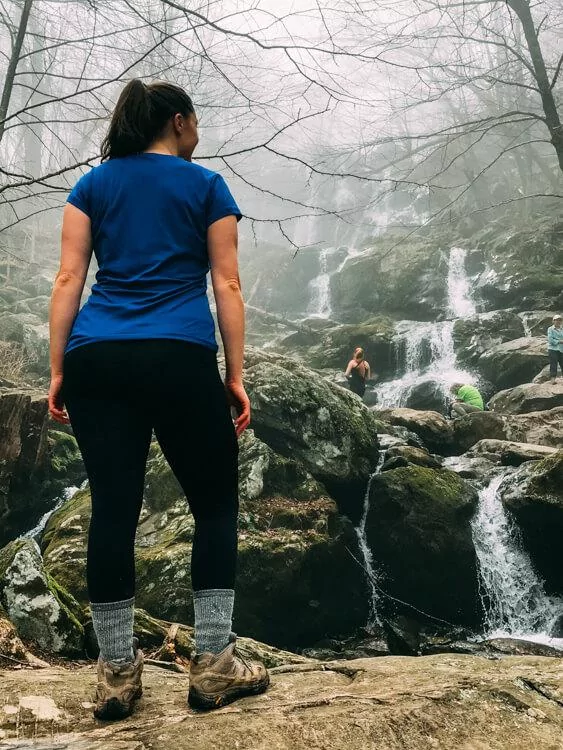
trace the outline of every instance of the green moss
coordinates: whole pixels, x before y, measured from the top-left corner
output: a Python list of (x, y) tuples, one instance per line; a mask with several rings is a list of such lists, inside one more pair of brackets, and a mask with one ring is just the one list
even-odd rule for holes
[(77, 629), (83, 636), (84, 628), (77, 615), (81, 612), (81, 607), (74, 597), (47, 571), (44, 571), (49, 589), (57, 600), (61, 608), (73, 627)]

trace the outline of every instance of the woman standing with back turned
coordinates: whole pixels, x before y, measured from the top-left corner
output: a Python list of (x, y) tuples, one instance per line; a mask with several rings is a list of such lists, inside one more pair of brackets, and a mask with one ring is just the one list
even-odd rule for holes
[[(112, 720), (130, 715), (134, 699), (140, 696), (143, 656), (133, 638), (134, 591), (134, 541), (142, 500), (147, 456), (153, 428), (166, 458), (188, 498), (195, 522), (191, 569), (194, 598), (196, 653), (191, 665), (188, 703), (197, 708), (219, 707), (243, 695), (265, 691), (270, 679), (264, 665), (239, 659), (231, 630), (237, 550), (237, 438), (250, 422), (250, 404), (242, 383), (244, 312), (237, 263), (237, 222), (242, 216), (221, 175), (190, 162), (198, 141), (197, 120), (190, 97), (179, 87), (162, 81), (147, 85), (136, 79), (127, 84), (118, 100), (102, 150), (102, 164), (83, 175), (70, 194), (64, 211), (60, 270), (55, 281), (51, 306), (51, 362), (50, 413), (58, 422), (71, 422), (85, 463), (93, 500), (88, 542), (87, 581), (94, 627), (100, 648), (95, 717)], [(225, 385), (218, 372), (214, 326), (206, 293), (206, 273), (210, 269), (226, 363)], [(78, 311), (92, 250), (99, 264), (97, 281), (86, 304)], [(237, 416), (234, 427), (228, 406), (234, 406)]]

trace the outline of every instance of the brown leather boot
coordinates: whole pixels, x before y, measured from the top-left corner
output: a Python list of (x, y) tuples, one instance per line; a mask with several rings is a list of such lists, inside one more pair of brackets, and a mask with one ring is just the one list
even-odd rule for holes
[(96, 690), (96, 705), (94, 709), (94, 716), (99, 719), (106, 720), (117, 720), (129, 716), (132, 712), (134, 701), (142, 696), (142, 684), (141, 679), (143, 668), (143, 653), (138, 647), (138, 641), (134, 638), (134, 651), (135, 657), (132, 663), (119, 664), (98, 659), (98, 682)]
[(195, 656), (191, 662), (190, 673), (190, 684), (188, 696), (188, 703), (193, 708), (207, 710), (224, 706), (243, 696), (263, 693), (269, 685), (269, 675), (266, 668), (262, 663), (248, 661), (235, 651), (236, 636), (231, 634), (229, 645), (218, 654), (204, 653)]

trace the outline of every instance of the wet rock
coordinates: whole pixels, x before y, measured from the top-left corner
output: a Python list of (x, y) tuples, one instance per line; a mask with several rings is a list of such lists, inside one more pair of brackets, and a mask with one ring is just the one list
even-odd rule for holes
[(447, 420), (440, 414), (434, 411), (421, 411), (404, 408), (378, 410), (374, 412), (380, 420), (388, 422), (393, 425), (404, 427), (418, 435), (429, 450), (447, 456), (452, 451), (453, 429), (452, 422)]
[(41, 649), (54, 653), (74, 655), (82, 653), (83, 647), (84, 631), (80, 621), (82, 614), (79, 606), (72, 596), (45, 570), (37, 544), (31, 540), (19, 540), (9, 544), (0, 551), (0, 601), (17, 630), (20, 637), (35, 641)]
[(486, 313), (482, 313), (465, 318), (460, 318), (455, 321), (453, 329), (454, 345), (458, 363), (463, 366), (475, 366), (482, 354), (483, 355), (497, 345), (523, 337), (525, 332), (522, 320), (515, 312), (508, 310), (497, 310)]
[(275, 452), (298, 461), (320, 482), (337, 501), (341, 510), (354, 519), (361, 515), (364, 490), (370, 473), (374, 471), (378, 458), (377, 423), (373, 413), (363, 405), (356, 396), (328, 382), (295, 360), (277, 355), (269, 355), (250, 349), (246, 357), (245, 384), (253, 406), (253, 428), (256, 436), (271, 447)]
[(439, 617), (455, 623), (472, 625), (478, 622), (481, 607), (477, 589), (477, 566), (470, 525), (470, 520), (477, 503), (477, 493), (468, 483), (452, 471), (431, 469), (410, 465), (373, 477), (370, 490), (370, 506), (366, 527), (367, 538), (377, 565), (381, 566), (383, 578), (382, 588), (389, 594), (435, 617)]
[(442, 384), (432, 380), (427, 380), (414, 385), (409, 392), (405, 402), (405, 407), (410, 409), (434, 411), (444, 414), (446, 410), (446, 398)]
[(501, 500), (514, 516), (523, 534), (526, 549), (528, 550), (539, 573), (546, 581), (549, 591), (563, 594), (563, 546), (560, 542), (563, 538), (563, 449), (553, 455), (536, 463), (525, 463), (513, 474), (510, 481), (503, 484), (500, 489)]
[(527, 383), (497, 393), (490, 401), (488, 405), (491, 411), (502, 413), (515, 414), (547, 410), (563, 406), (563, 380), (559, 380), (556, 384), (548, 383)]
[(478, 455), (474, 456), (465, 454), (461, 456), (449, 457), (444, 459), (443, 467), (452, 470), (464, 478), (473, 480), (474, 484), (480, 487), (489, 481), (496, 464), (500, 462), (498, 456), (494, 454)]
[(552, 324), (553, 315), (559, 311), (541, 310), (527, 310), (519, 313), (525, 328), (530, 332), (526, 335), (537, 336), (546, 335), (547, 329)]
[(499, 389), (506, 389), (525, 383), (529, 383), (532, 379), (547, 363), (547, 347), (545, 337), (525, 337), (500, 344), (491, 348), (479, 357), (477, 364), (479, 371)]

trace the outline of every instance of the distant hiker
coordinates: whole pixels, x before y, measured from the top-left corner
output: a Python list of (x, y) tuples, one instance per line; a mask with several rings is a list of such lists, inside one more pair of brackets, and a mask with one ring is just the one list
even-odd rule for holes
[(547, 330), (548, 352), (550, 368), (550, 376), (552, 384), (556, 382), (557, 374), (557, 368), (559, 364), (563, 376), (563, 317), (559, 314), (553, 316), (553, 324)]
[(481, 394), (475, 386), (467, 384), (456, 383), (451, 386), (451, 392), (456, 400), (451, 404), (450, 411), (451, 418), (461, 417), (472, 412), (480, 411), (484, 411), (484, 404)]
[[(82, 175), (70, 194), (64, 211), (60, 268), (54, 283), (50, 314), (51, 360), (50, 413), (55, 420), (72, 425), (90, 480), (92, 511), (88, 542), (87, 583), (93, 624), (100, 650), (94, 715), (100, 719), (119, 719), (129, 715), (142, 690), (143, 655), (133, 637), (135, 581), (134, 540), (143, 498), (145, 467), (153, 429), (164, 454), (187, 497), (195, 522), (191, 562), (196, 652), (191, 662), (188, 701), (193, 708), (218, 708), (244, 695), (262, 693), (270, 681), (265, 665), (238, 657), (232, 628), (237, 542), (238, 483), (237, 476), (237, 438), (250, 423), (250, 402), (243, 386), (244, 312), (237, 262), (237, 222), (242, 215), (222, 176), (190, 161), (198, 140), (197, 119), (191, 99), (179, 86), (166, 82), (145, 83), (134, 78), (122, 90), (101, 150), (102, 163)], [(226, 379), (223, 385), (217, 365), (215, 331), (206, 292), (206, 275), (210, 270), (226, 364)], [(78, 310), (93, 249), (100, 268), (87, 303)], [(230, 406), (237, 414), (233, 424)]]
[(361, 347), (357, 347), (354, 351), (352, 358), (348, 364), (345, 375), (348, 381), (350, 389), (362, 398), (366, 388), (366, 382), (370, 377), (371, 373), (369, 364), (364, 358), (364, 351)]

